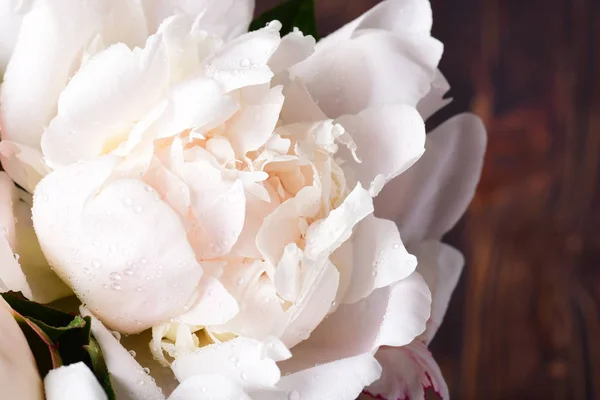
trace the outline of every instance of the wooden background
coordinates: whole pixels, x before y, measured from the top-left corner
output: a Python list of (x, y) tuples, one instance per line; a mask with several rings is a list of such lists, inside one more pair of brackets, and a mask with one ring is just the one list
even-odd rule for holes
[[(433, 35), (445, 43), (445, 55), (440, 65), (452, 86), (453, 105), (434, 124), (453, 114), (470, 109), (484, 119), (489, 133), (489, 146), (482, 181), (476, 197), (467, 215), (446, 240), (466, 253), (467, 264), (445, 322), (432, 345), (432, 351), (440, 363), (454, 399), (498, 400), (503, 399), (600, 399), (600, 191), (598, 187), (600, 152), (600, 0), (431, 0), (434, 16)], [(317, 0), (320, 33), (327, 34), (379, 2), (375, 0)], [(278, 0), (256, 0), (259, 11), (273, 5)]]

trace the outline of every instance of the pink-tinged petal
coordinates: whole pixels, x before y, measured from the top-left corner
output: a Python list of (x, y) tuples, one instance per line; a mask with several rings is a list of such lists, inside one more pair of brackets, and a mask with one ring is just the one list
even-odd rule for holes
[(480, 176), (487, 139), (485, 129), (480, 119), (470, 114), (464, 114), (454, 117), (426, 136), (425, 153), (413, 167), (390, 182), (375, 200), (376, 216), (392, 220), (398, 224), (404, 243), (409, 245), (425, 239), (440, 239), (448, 230), (452, 228), (464, 213), (473, 197)]
[(352, 241), (354, 258), (351, 282), (342, 301), (346, 303), (354, 303), (370, 295), (373, 290), (385, 287), (406, 278), (414, 272), (417, 265), (417, 259), (407, 252), (401, 240), (397, 227), (392, 221), (380, 219), (373, 216), (369, 216), (357, 224)]
[(349, 39), (361, 30), (381, 30), (390, 32), (401, 36), (411, 34), (429, 34), (432, 26), (432, 11), (429, 1), (425, 0), (387, 0), (379, 3), (368, 11), (356, 19), (320, 41), (318, 45), (319, 49), (324, 49), (335, 45), (341, 41)]
[(125, 44), (116, 44), (94, 57), (81, 68), (70, 81), (59, 97), (57, 114), (43, 134), (41, 144), (46, 162), (54, 168), (113, 151), (128, 138), (129, 132), (135, 123), (143, 117), (160, 99), (168, 83), (168, 69), (166, 51), (159, 34), (148, 39), (145, 49), (130, 50)]
[(276, 336), (280, 337), (287, 347), (291, 348), (306, 340), (326, 317), (335, 299), (339, 283), (339, 272), (328, 258), (317, 262), (309, 262), (305, 260), (303, 265), (304, 281), (297, 300), (285, 313), (275, 328)]
[(202, 326), (222, 324), (234, 318), (239, 313), (239, 308), (236, 300), (218, 280), (205, 274), (200, 283), (202, 290), (194, 304), (189, 311), (179, 317), (178, 319), (190, 325)]
[(171, 367), (178, 380), (183, 382), (197, 374), (215, 374), (225, 377), (245, 389), (273, 388), (279, 380), (281, 375), (276, 362), (288, 358), (290, 354), (286, 347), (276, 339), (272, 338), (264, 342), (246, 338), (239, 337), (226, 342), (210, 345), (200, 348), (194, 352), (179, 356), (173, 363)]
[(240, 312), (231, 320), (221, 325), (209, 326), (210, 331), (216, 333), (231, 333), (258, 340), (263, 340), (273, 333), (275, 325), (284, 315), (282, 304), (274, 285), (268, 277), (264, 275), (267, 269), (266, 262), (256, 261), (251, 263), (233, 262), (225, 266), (220, 280), (240, 304)]
[(29, 2), (4, 1), (0, 3), (0, 76), (3, 74), (10, 59), (20, 30), (22, 19), (24, 14), (29, 11), (30, 6)]
[(36, 185), (42, 178), (51, 171), (44, 161), (41, 151), (37, 148), (32, 147), (7, 140), (0, 141), (0, 161), (4, 170), (9, 174), (12, 179), (30, 193), (33, 193)]
[(427, 328), (422, 337), (426, 344), (432, 340), (442, 322), (448, 306), (452, 294), (458, 282), (464, 265), (464, 257), (459, 251), (445, 244), (435, 241), (422, 242), (410, 248), (411, 252), (417, 257), (418, 261), (417, 271), (422, 275), (429, 287), (432, 294), (432, 306), (431, 317), (427, 324)]
[(230, 142), (239, 159), (243, 159), (246, 155), (246, 153), (257, 150), (264, 145), (274, 132), (284, 100), (281, 85), (270, 89), (261, 87), (243, 88), (240, 92), (240, 99), (241, 105), (240, 109), (227, 123), (227, 127), (226, 136)]
[(333, 119), (345, 114), (355, 114), (367, 108), (389, 104), (405, 104), (416, 106), (419, 101), (428, 91), (442, 53), (442, 45), (436, 40), (426, 35), (398, 36), (387, 32), (367, 30), (349, 41), (344, 41), (315, 53), (307, 59), (291, 68), (291, 74), (304, 80), (312, 96), (327, 115)]
[(358, 157), (362, 162), (358, 164), (352, 160), (352, 155), (346, 154), (345, 158), (349, 160), (346, 169), (351, 168), (364, 187), (369, 187), (373, 195), (377, 194), (383, 185), (409, 168), (420, 158), (424, 151), (426, 138), (424, 121), (414, 107), (403, 105), (394, 105), (367, 109), (354, 116), (343, 116), (337, 120), (348, 132), (356, 144)]
[(383, 368), (381, 379), (365, 389), (364, 396), (360, 399), (405, 400), (425, 400), (425, 394), (427, 390), (433, 390), (443, 400), (449, 400), (448, 388), (439, 368), (433, 357), (423, 342), (418, 340), (404, 347), (384, 347), (377, 352), (376, 358)]
[(242, 387), (226, 377), (214, 374), (207, 373), (192, 376), (181, 383), (167, 400), (252, 400), (244, 391)]
[(15, 320), (11, 309), (4, 299), (0, 298), (0, 325), (2, 328), (2, 333), (0, 336), (0, 368), (0, 387), (2, 387), (2, 396), (7, 399), (16, 399), (39, 400), (44, 399), (42, 382), (38, 372), (35, 360), (27, 341), (21, 329)]
[(219, 36), (228, 40), (233, 38), (247, 31), (249, 25), (252, 18), (254, 7), (254, 0), (142, 0), (147, 18), (150, 31), (155, 31), (160, 25), (163, 20), (175, 14), (182, 14), (196, 21), (199, 29)]
[(85, 308), (81, 308), (81, 315), (92, 317), (92, 323), (91, 328), (93, 336), (98, 342), (101, 348), (103, 354), (113, 387), (119, 400), (164, 400), (165, 398), (161, 390), (156, 384), (153, 378), (145, 372), (141, 365), (136, 360), (119, 342), (110, 331)]
[(284, 125), (306, 122), (310, 122), (314, 123), (328, 119), (319, 106), (313, 99), (304, 82), (299, 77), (290, 81), (285, 84), (283, 92), (285, 99), (280, 118)]
[(227, 254), (233, 247), (242, 231), (245, 218), (245, 194), (242, 182), (238, 179), (232, 182), (222, 181), (221, 172), (211, 166), (206, 162), (185, 163), (180, 170), (180, 174), (189, 187), (191, 196), (191, 210), (193, 214), (193, 224), (188, 231), (188, 238), (199, 259), (206, 259), (218, 257)]
[(308, 229), (306, 233), (306, 237), (305, 256), (310, 260), (317, 260), (327, 257), (351, 236), (353, 228), (362, 220), (373, 212), (373, 206), (372, 199), (368, 192), (358, 183), (355, 188), (349, 193), (340, 206), (330, 212), (327, 217), (312, 224)]
[(305, 369), (282, 377), (277, 386), (278, 392), (259, 391), (251, 393), (253, 399), (268, 400), (294, 399), (309, 400), (334, 399), (339, 400), (355, 400), (364, 388), (381, 376), (381, 367), (371, 353), (365, 353), (356, 356), (337, 360)]
[(295, 243), (301, 238), (302, 234), (299, 224), (300, 218), (313, 217), (318, 213), (321, 193), (316, 187), (308, 186), (300, 190), (295, 197), (288, 200), (283, 203), (269, 215), (265, 218), (262, 226), (258, 232), (256, 240), (257, 247), (265, 259), (274, 266), (278, 264), (284, 252), (285, 247), (290, 243)]
[(203, 272), (187, 239), (186, 231), (179, 216), (151, 187), (136, 179), (109, 179), (119, 160), (114, 157), (102, 157), (56, 170), (41, 181), (34, 197), (33, 220), (40, 243), (48, 260), (62, 279), (68, 282), (80, 299), (106, 324), (125, 333), (135, 333), (180, 315), (194, 294)]
[(310, 336), (308, 340), (304, 341), (293, 349), (293, 357), (282, 365), (282, 370), (293, 372), (309, 367), (315, 364), (353, 356), (377, 350), (381, 346), (403, 346), (411, 342), (425, 330), (426, 322), (430, 316), (431, 296), (427, 285), (421, 276), (415, 272), (411, 276), (388, 287), (375, 290), (369, 297), (350, 305), (342, 305), (332, 314), (327, 317)]
[(38, 0), (24, 17), (12, 57), (5, 73), (0, 95), (2, 126), (2, 138), (38, 148), (43, 131), (55, 114), (59, 95), (82, 62), (82, 55), (94, 40), (100, 39), (106, 46), (120, 41), (129, 45), (141, 45), (147, 34), (141, 8), (130, 0), (93, 0), (82, 2), (78, 0)]
[(299, 31), (293, 31), (282, 38), (279, 46), (269, 61), (269, 66), (275, 75), (304, 60), (314, 52), (316, 42), (314, 37), (310, 36), (305, 36)]
[(200, 132), (204, 132), (214, 128), (224, 123), (238, 111), (239, 105), (233, 96), (224, 94), (222, 89), (214, 80), (198, 75), (185, 80), (173, 86), (167, 94), (167, 106), (165, 112), (153, 125), (151, 129), (156, 137), (161, 138), (170, 137), (189, 129)]
[(282, 25), (275, 20), (265, 28), (239, 36), (219, 49), (207, 62), (205, 69), (206, 75), (214, 79), (222, 85), (223, 89), (227, 92), (243, 87), (267, 83), (273, 77), (273, 73), (267, 64), (270, 58), (276, 50), (280, 42), (279, 31)]
[(437, 70), (431, 85), (430, 91), (420, 101), (417, 106), (417, 108), (425, 121), (436, 112), (444, 107), (452, 101), (452, 99), (444, 99), (444, 95), (449, 91), (450, 85), (442, 74), (441, 71)]
[(47, 400), (109, 400), (98, 380), (86, 364), (80, 362), (78, 363), (60, 367), (49, 372), (44, 379), (44, 387)]

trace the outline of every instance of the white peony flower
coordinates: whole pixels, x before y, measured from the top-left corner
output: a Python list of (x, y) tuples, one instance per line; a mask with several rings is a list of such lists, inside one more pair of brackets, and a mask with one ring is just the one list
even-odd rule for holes
[[(252, 1), (223, 2), (171, 0), (113, 1), (35, 0), (24, 16), (0, 94), (2, 121), (1, 161), (8, 174), (25, 189), (34, 192), (33, 218), (37, 236), (48, 261), (95, 317), (92, 329), (103, 350), (119, 399), (163, 399), (172, 391), (169, 399), (356, 399), (362, 391), (377, 398), (422, 397), (424, 387), (431, 386), (446, 398), (448, 389), (425, 347), (439, 325), (463, 264), (460, 254), (439, 242), (465, 211), (478, 181), (486, 135), (477, 119), (467, 114), (453, 118), (425, 138), (424, 120), (446, 103), (442, 96), (449, 87), (437, 69), (443, 46), (430, 36), (431, 10), (427, 0), (387, 0), (317, 44), (297, 31), (280, 38), (278, 21), (254, 32), (244, 33), (253, 9)], [(129, 335), (151, 330), (152, 335), (131, 336), (125, 343), (150, 341), (151, 359), (138, 347), (136, 360), (102, 325)], [(12, 275), (18, 278), (5, 289), (28, 289), (17, 264)], [(151, 368), (149, 377), (140, 364)]]

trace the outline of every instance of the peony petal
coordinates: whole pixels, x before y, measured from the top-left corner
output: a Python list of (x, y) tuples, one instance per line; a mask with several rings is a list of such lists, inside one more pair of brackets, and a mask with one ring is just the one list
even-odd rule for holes
[[(337, 121), (343, 125), (355, 142), (357, 147), (357, 154), (362, 163), (358, 165), (351, 160), (346, 168), (353, 168), (357, 178), (366, 187), (372, 185), (370, 189), (375, 196), (382, 186), (390, 180), (405, 171), (419, 159), (424, 152), (425, 138), (425, 126), (421, 117), (413, 107), (404, 105), (395, 105), (386, 107), (367, 109), (355, 116), (343, 116)], [(345, 158), (350, 159), (351, 155), (347, 154)]]
[[(195, 375), (202, 374), (217, 374), (230, 380), (245, 389), (254, 389), (274, 387), (280, 378), (280, 372), (276, 362), (289, 357), (289, 351), (277, 340), (273, 338), (266, 342), (262, 342), (247, 338), (239, 337), (227, 342), (209, 345), (199, 349), (194, 352), (180, 356), (172, 363), (172, 368), (178, 380), (183, 382)], [(276, 348), (277, 352), (273, 353)]]
[(50, 172), (50, 170), (44, 161), (41, 151), (37, 148), (32, 147), (7, 140), (0, 141), (0, 161), (4, 169), (14, 181), (30, 193), (33, 193), (36, 185), (42, 178)]
[(359, 398), (363, 400), (374, 399), (393, 400), (403, 399), (418, 400), (425, 400), (426, 389), (433, 389), (441, 400), (449, 400), (449, 391), (440, 369), (424, 343), (418, 340), (408, 345), (400, 348), (389, 347), (382, 348), (376, 353), (376, 358), (383, 368), (381, 379), (365, 389), (365, 394)]
[(264, 275), (268, 267), (267, 262), (255, 261), (251, 263), (231, 263), (224, 268), (224, 272), (220, 280), (237, 300), (240, 306), (240, 311), (233, 319), (222, 325), (209, 326), (210, 331), (216, 333), (231, 333), (258, 340), (263, 340), (273, 333), (275, 325), (284, 315), (281, 298), (279, 298), (274, 285), (268, 277)]
[(202, 326), (222, 324), (232, 319), (240, 311), (237, 302), (219, 281), (213, 277), (205, 275), (202, 279), (200, 285), (203, 291), (194, 305), (188, 312), (178, 318), (187, 324), (197, 326)]
[(277, 386), (280, 392), (274, 392), (260, 391), (252, 393), (252, 397), (258, 400), (278, 400), (287, 399), (318, 400), (325, 399), (348, 400), (355, 400), (363, 389), (381, 376), (381, 366), (370, 353), (364, 353), (356, 356), (337, 360), (316, 366), (282, 377)]
[(41, 400), (44, 398), (41, 378), (40, 378), (34, 357), (26, 339), (14, 318), (11, 309), (7, 303), (0, 296), (0, 325), (2, 328), (2, 333), (0, 336), (0, 368), (0, 387), (2, 387), (2, 398), (11, 399)]
[(187, 240), (186, 231), (179, 217), (158, 195), (153, 189), (139, 180), (129, 179), (107, 180), (117, 164), (118, 158), (102, 157), (56, 170), (39, 183), (34, 199), (33, 218), (37, 234), (45, 254), (57, 273), (72, 287), (78, 296), (95, 314), (111, 327), (127, 333), (135, 333), (180, 315), (194, 294), (203, 273)]
[(301, 286), (300, 275), (300, 267), (303, 256), (303, 251), (299, 249), (296, 243), (291, 243), (284, 247), (284, 252), (277, 267), (274, 278), (274, 282), (277, 294), (287, 301), (292, 302), (296, 301), (300, 291)]
[(279, 30), (281, 29), (281, 23), (274, 21), (266, 27), (259, 30), (242, 35), (223, 46), (208, 62), (205, 68), (206, 75), (214, 79), (221, 84), (225, 93), (242, 87), (268, 83), (274, 74), (267, 65), (268, 61), (278, 47), (280, 42)]
[(279, 46), (269, 61), (269, 66), (275, 75), (286, 70), (292, 66), (304, 60), (313, 54), (316, 42), (315, 38), (309, 35), (305, 36), (299, 31), (293, 31), (282, 38)]
[(83, 2), (76, 0), (37, 0), (29, 13), (24, 16), (12, 57), (5, 74), (0, 96), (2, 127), (2, 138), (27, 145), (38, 149), (43, 129), (55, 115), (59, 94), (82, 63), (82, 54), (95, 38), (100, 37), (106, 45), (118, 42), (122, 42), (128, 45), (141, 45), (147, 34), (141, 8), (130, 0), (91, 0)]
[(196, 23), (200, 29), (229, 40), (247, 31), (249, 25), (252, 18), (254, 7), (254, 0), (223, 0), (219, 1), (211, 0), (142, 0), (148, 22), (149, 28), (151, 32), (155, 31), (159, 26), (163, 20), (175, 14), (182, 14), (194, 19), (198, 19)]
[(304, 281), (297, 300), (285, 313), (275, 330), (276, 336), (280, 337), (285, 345), (290, 348), (307, 339), (327, 315), (335, 299), (339, 283), (339, 272), (328, 258), (319, 262), (303, 263)]
[(49, 303), (58, 299), (72, 295), (73, 293), (69, 287), (57, 276), (51, 268), (42, 251), (34, 229), (31, 214), (31, 208), (22, 201), (17, 203), (15, 207), (16, 229), (16, 246), (13, 247), (15, 253), (19, 254), (18, 260), (21, 268), (27, 280), (28, 286), (31, 290), (31, 295), (27, 298), (40, 303)]
[(316, 53), (290, 70), (293, 77), (299, 77), (304, 80), (312, 96), (327, 115), (333, 119), (345, 114), (355, 114), (370, 107), (401, 103), (416, 106), (420, 99), (429, 91), (442, 51), (442, 44), (427, 35), (397, 36), (391, 33), (376, 31), (366, 31), (351, 40), (343, 41)]
[(370, 295), (373, 290), (388, 286), (411, 275), (417, 266), (417, 259), (406, 251), (400, 237), (397, 227), (392, 221), (380, 219), (369, 215), (357, 225), (352, 241), (354, 252), (353, 268), (351, 282), (342, 301), (346, 303), (354, 303)]
[(351, 38), (362, 30), (381, 30), (390, 32), (402, 36), (413, 34), (429, 34), (432, 26), (432, 11), (429, 1), (425, 0), (388, 0), (382, 1), (353, 21), (347, 24), (340, 29), (324, 38), (319, 42), (318, 46), (319, 50), (328, 48)]
[(164, 396), (152, 377), (147, 374), (135, 359), (101, 323), (86, 309), (82, 307), (80, 311), (83, 316), (88, 316), (92, 317), (91, 331), (94, 337), (98, 342), (101, 348), (103, 354), (113, 387), (119, 400), (164, 400)]
[(181, 383), (167, 400), (252, 400), (243, 390), (241, 386), (237, 384), (233, 381), (223, 376), (211, 374), (198, 374), (190, 377)]
[(424, 156), (411, 168), (388, 184), (375, 202), (376, 216), (393, 220), (398, 224), (404, 243), (408, 246), (424, 239), (440, 239), (447, 231), (453, 227), (466, 210), (473, 196), (480, 176), (486, 144), (486, 136), (485, 129), (480, 119), (470, 114), (462, 114), (451, 119), (427, 135), (426, 150)]
[(299, 227), (299, 218), (314, 217), (319, 210), (321, 192), (316, 187), (308, 186), (300, 190), (295, 197), (288, 200), (283, 203), (269, 215), (265, 218), (262, 226), (257, 235), (256, 241), (257, 247), (263, 256), (271, 265), (276, 266), (279, 262), (286, 246), (297, 241), (301, 238), (302, 234)]
[(10, 59), (20, 30), (22, 19), (24, 14), (29, 11), (30, 4), (25, 2), (5, 1), (0, 2), (0, 77), (3, 74)]
[(305, 252), (307, 259), (316, 260), (327, 257), (351, 236), (354, 226), (373, 212), (372, 198), (368, 193), (359, 183), (348, 195), (339, 207), (331, 211), (329, 215), (324, 220), (320, 220), (311, 225), (306, 233), (306, 241)]
[(424, 120), (426, 120), (435, 113), (452, 101), (452, 99), (444, 99), (444, 95), (449, 91), (450, 85), (442, 74), (441, 71), (437, 70), (434, 78), (431, 84), (430, 90), (425, 97), (421, 99), (417, 106), (417, 108)]
[(130, 129), (159, 101), (168, 83), (168, 69), (166, 51), (159, 34), (149, 38), (144, 49), (130, 50), (125, 44), (115, 44), (87, 62), (74, 76), (59, 97), (58, 113), (43, 134), (41, 143), (46, 162), (54, 168), (99, 155), (110, 153), (126, 140)]
[(432, 294), (432, 306), (431, 317), (427, 324), (427, 328), (422, 338), (427, 345), (433, 338), (443, 320), (445, 314), (452, 294), (459, 280), (464, 264), (464, 258), (459, 251), (445, 244), (435, 241), (428, 241), (419, 243), (411, 248), (418, 260), (418, 265), (417, 269), (421, 274), (427, 283)]
[(332, 314), (327, 317), (310, 336), (311, 337), (293, 349), (293, 357), (282, 365), (283, 370), (293, 372), (309, 367), (317, 363), (324, 363), (377, 350), (381, 346), (403, 346), (411, 342), (424, 331), (430, 315), (431, 297), (428, 287), (422, 277), (416, 272), (410, 276), (388, 287), (375, 290), (369, 297), (351, 305), (342, 305)]
[(320, 108), (318, 104), (315, 102), (302, 79), (297, 78), (285, 83), (283, 92), (285, 99), (280, 118), (284, 125), (299, 123), (317, 122), (327, 120), (327, 117)]
[(82, 361), (78, 363), (60, 367), (49, 372), (44, 379), (45, 392), (47, 400), (108, 400), (106, 393), (92, 372)]
[(239, 159), (243, 159), (248, 152), (257, 150), (264, 145), (274, 132), (284, 100), (281, 85), (270, 89), (261, 87), (257, 88), (247, 88), (240, 90), (241, 101), (242, 105), (240, 109), (227, 123), (227, 129), (226, 136), (229, 140)]

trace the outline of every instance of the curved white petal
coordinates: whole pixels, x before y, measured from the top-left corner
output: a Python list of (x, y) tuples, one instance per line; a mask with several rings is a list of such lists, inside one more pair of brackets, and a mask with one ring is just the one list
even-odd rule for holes
[(288, 358), (290, 354), (286, 347), (276, 339), (272, 338), (264, 342), (246, 338), (239, 337), (230, 341), (206, 346), (199, 349), (194, 352), (179, 356), (172, 364), (173, 371), (180, 382), (184, 382), (195, 375), (202, 374), (215, 374), (223, 376), (245, 389), (254, 389), (274, 387), (280, 378), (280, 372), (276, 362)]
[(29, 11), (30, 1), (25, 1), (9, 0), (7, 1), (0, 2), (0, 77), (3, 74), (10, 59), (19, 33), (22, 20), (24, 14)]
[(436, 40), (426, 35), (399, 36), (386, 32), (368, 30), (350, 40), (340, 42), (333, 46), (317, 52), (302, 62), (291, 68), (292, 76), (299, 77), (304, 80), (312, 96), (327, 115), (332, 119), (345, 114), (355, 114), (369, 107), (400, 103), (415, 106), (428, 91), (442, 53), (442, 45)]
[(192, 308), (177, 319), (190, 325), (199, 326), (222, 324), (234, 318), (239, 313), (239, 308), (235, 299), (227, 290), (220, 281), (213, 277), (204, 275), (201, 281), (202, 292)]
[(50, 168), (45, 163), (41, 152), (37, 147), (33, 147), (7, 140), (0, 141), (0, 161), (4, 170), (9, 174), (12, 179), (30, 193), (33, 193), (36, 185), (42, 178), (50, 172)]
[(370, 295), (373, 290), (385, 287), (406, 278), (415, 271), (417, 264), (417, 259), (407, 252), (401, 240), (397, 227), (392, 221), (380, 219), (370, 215), (357, 224), (352, 240), (353, 248), (353, 266), (350, 283), (342, 300), (345, 303), (354, 303)]
[(259, 391), (251, 393), (253, 399), (260, 400), (318, 400), (325, 399), (348, 400), (355, 400), (364, 388), (381, 376), (381, 367), (371, 353), (365, 353), (356, 356), (337, 360), (302, 370), (282, 377), (277, 386), (278, 392)]
[(247, 31), (249, 25), (254, 11), (254, 0), (142, 0), (147, 18), (150, 31), (153, 32), (158, 28), (163, 20), (175, 14), (183, 14), (195, 20), (198, 28), (221, 37), (228, 40), (233, 38)]
[(327, 317), (310, 336), (308, 340), (304, 341), (293, 349), (293, 357), (282, 365), (283, 370), (293, 372), (309, 367), (317, 363), (323, 363), (377, 350), (381, 346), (404, 346), (412, 341), (425, 330), (426, 322), (430, 316), (431, 296), (427, 285), (421, 276), (415, 272), (411, 276), (388, 287), (375, 290), (369, 297), (350, 305), (342, 305), (332, 314)]
[(242, 387), (230, 379), (220, 375), (210, 374), (200, 374), (189, 377), (181, 383), (167, 400), (252, 400), (244, 391)]
[(450, 85), (442, 74), (441, 71), (437, 70), (429, 91), (420, 101), (417, 106), (417, 108), (424, 120), (426, 120), (439, 110), (451, 102), (453, 99), (445, 99), (444, 96), (450, 89)]
[(56, 170), (41, 181), (34, 196), (33, 221), (43, 251), (56, 272), (70, 285), (81, 300), (89, 306), (90, 310), (112, 328), (129, 333), (138, 332), (181, 314), (195, 292), (203, 272), (187, 239), (186, 231), (180, 218), (172, 208), (162, 201), (155, 191), (140, 180), (130, 179), (108, 180), (118, 161), (115, 157), (102, 157)]
[(356, 19), (321, 40), (318, 45), (319, 50), (328, 48), (335, 45), (341, 41), (349, 39), (362, 30), (378, 30), (387, 31), (398, 35), (417, 34), (429, 34), (432, 26), (432, 12), (430, 4), (428, 0), (386, 0), (379, 3)]
[(115, 44), (87, 62), (74, 76), (60, 95), (58, 105), (58, 113), (43, 134), (41, 143), (46, 162), (54, 168), (110, 152), (126, 141), (130, 130), (159, 100), (168, 85), (168, 69), (166, 51), (162, 44), (160, 34), (149, 38), (145, 48), (132, 50), (123, 44)]
[(438, 365), (424, 343), (418, 340), (404, 347), (384, 347), (377, 352), (376, 357), (383, 369), (381, 379), (365, 389), (365, 394), (359, 398), (362, 400), (374, 399), (393, 400), (426, 400), (425, 394), (429, 390), (433, 390), (441, 400), (449, 400), (448, 388)]
[(44, 398), (43, 393), (42, 381), (39, 375), (35, 361), (27, 341), (21, 329), (13, 317), (11, 310), (7, 303), (0, 297), (0, 325), (2, 328), (2, 333), (0, 336), (0, 369), (0, 387), (2, 387), (2, 396), (8, 399), (22, 399), (41, 400)]
[(386, 106), (369, 108), (353, 116), (343, 116), (337, 120), (348, 132), (358, 147), (356, 152), (362, 164), (356, 164), (348, 153), (345, 158), (349, 160), (345, 169), (351, 168), (364, 187), (369, 187), (373, 195), (377, 194), (384, 184), (405, 171), (410, 167), (420, 158), (424, 151), (426, 138), (424, 121), (414, 107), (403, 105)]
[(427, 324), (427, 328), (422, 337), (427, 345), (433, 338), (443, 320), (445, 314), (452, 294), (459, 280), (464, 264), (464, 258), (459, 251), (445, 244), (435, 241), (425, 241), (411, 247), (410, 250), (414, 253), (418, 260), (418, 264), (417, 271), (419, 271), (427, 283), (432, 294), (432, 306), (431, 317)]
[(253, 88), (247, 88), (240, 90), (241, 104), (240, 110), (227, 122), (227, 130), (226, 134), (239, 159), (243, 159), (248, 152), (257, 150), (266, 143), (268, 139), (272, 136), (279, 118), (284, 100), (281, 85), (270, 89), (261, 87)]
[(93, 316), (90, 311), (82, 307), (80, 310), (81, 314), (92, 318), (91, 330), (94, 337), (99, 343), (110, 377), (113, 387), (119, 400), (165, 400), (161, 390), (156, 384), (153, 378), (147, 374), (135, 359), (104, 326), (104, 325)]
[(103, 42), (107, 45), (117, 42), (123, 42), (129, 45), (141, 45), (147, 35), (141, 8), (131, 0), (91, 0), (83, 2), (76, 0), (37, 0), (30, 11), (24, 16), (18, 38), (0, 90), (0, 112), (2, 119), (2, 139), (6, 139), (38, 148), (44, 128), (54, 116), (59, 95), (73, 74), (79, 67), (86, 49), (94, 40)]
[(92, 372), (82, 361), (78, 363), (60, 367), (49, 372), (44, 379), (44, 385), (47, 400), (108, 400), (106, 393)]
[(314, 51), (316, 42), (314, 37), (310, 36), (305, 36), (299, 31), (293, 31), (282, 38), (279, 46), (269, 61), (269, 66), (275, 75), (302, 61), (309, 57)]
[(207, 62), (205, 69), (206, 75), (214, 79), (222, 85), (223, 89), (227, 92), (243, 87), (267, 83), (274, 76), (267, 63), (280, 44), (280, 38), (279, 31), (282, 25), (278, 22), (274, 21), (264, 28), (240, 36), (220, 48)]
[(473, 197), (480, 176), (487, 139), (485, 129), (480, 119), (472, 114), (463, 114), (452, 118), (427, 135), (426, 151), (419, 161), (412, 167), (389, 183), (375, 200), (376, 216), (393, 220), (398, 224), (404, 242), (408, 246), (424, 239), (440, 239), (448, 230), (452, 228), (464, 213)]

